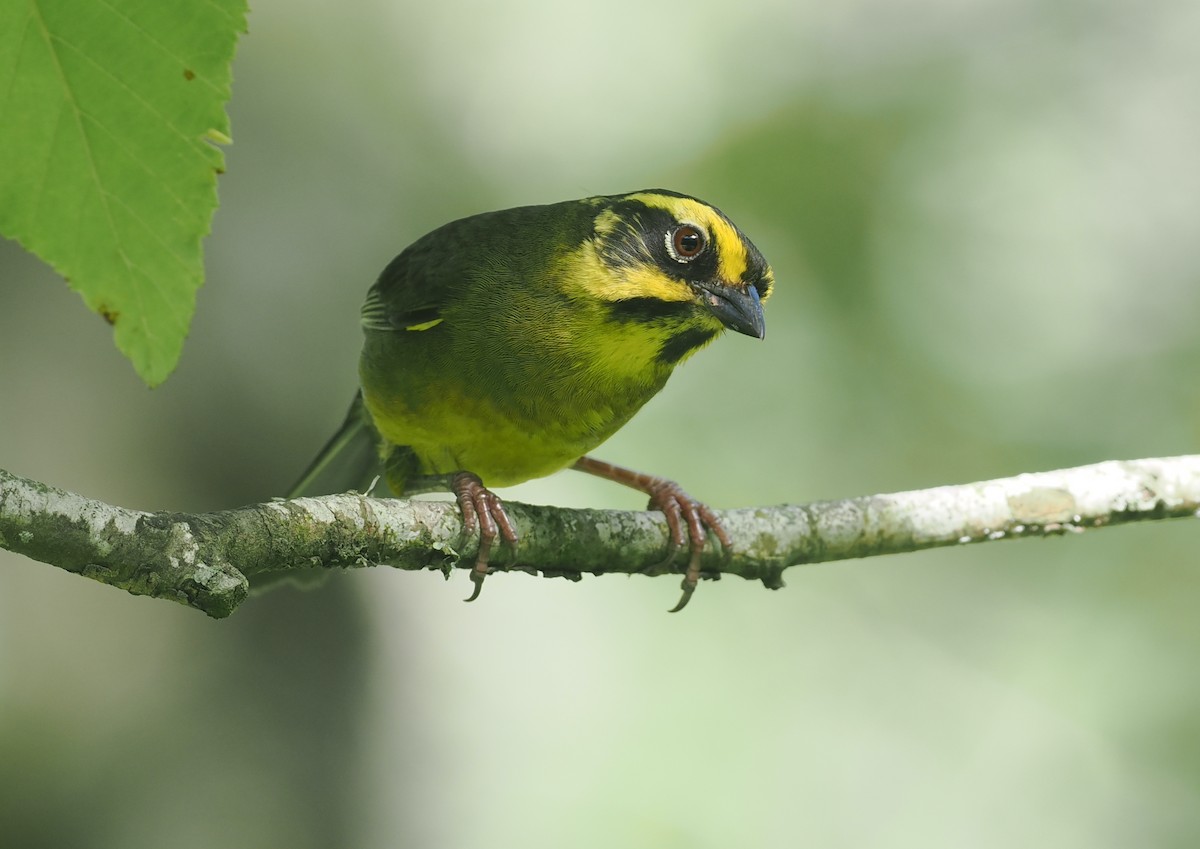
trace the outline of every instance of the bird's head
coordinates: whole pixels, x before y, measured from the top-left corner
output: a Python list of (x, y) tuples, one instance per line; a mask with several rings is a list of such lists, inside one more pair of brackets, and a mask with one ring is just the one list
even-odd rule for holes
[(614, 325), (639, 325), (657, 344), (656, 359), (673, 366), (727, 328), (760, 339), (766, 333), (762, 305), (773, 288), (773, 273), (757, 248), (720, 210), (693, 197), (658, 189), (586, 199), (595, 210), (592, 235), (578, 250), (573, 276), (581, 294), (600, 302)]

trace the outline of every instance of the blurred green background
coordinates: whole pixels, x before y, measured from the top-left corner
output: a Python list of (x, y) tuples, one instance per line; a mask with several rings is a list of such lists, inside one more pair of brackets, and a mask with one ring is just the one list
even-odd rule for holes
[[(130, 508), (207, 510), (257, 501), (282, 492), (340, 420), (354, 389), (358, 306), (374, 275), (408, 242), (446, 220), (486, 209), (664, 185), (719, 204), (772, 260), (778, 281), (764, 344), (727, 337), (691, 362), (599, 456), (673, 478), (717, 507), (799, 502), (966, 481), (1110, 459), (1194, 453), (1200, 448), (1200, 53), (1200, 6), (1192, 2), (781, 2), (566, 5), (261, 0), (235, 63), (234, 132), (194, 325), (178, 372), (155, 392), (141, 386), (100, 321), (47, 269), (12, 243), (0, 243), (0, 467)], [(1200, 839), (1199, 527), (1179, 522), (790, 570), (781, 593), (736, 580), (704, 585), (684, 615), (668, 616), (677, 580), (595, 578), (573, 583), (499, 575), (470, 607), (465, 578), (368, 569), (309, 593), (276, 591), (219, 623), (0, 552), (0, 834), (11, 847), (873, 847), (1193, 847)], [(505, 492), (522, 501), (634, 508), (642, 499), (606, 483), (567, 473)]]

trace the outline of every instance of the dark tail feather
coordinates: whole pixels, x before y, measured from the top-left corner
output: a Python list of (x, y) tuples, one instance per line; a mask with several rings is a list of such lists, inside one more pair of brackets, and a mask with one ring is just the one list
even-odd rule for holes
[(360, 391), (355, 397), (342, 424), (287, 493), (287, 498), (343, 492), (352, 490), (365, 491), (380, 468), (376, 445), (378, 440), (365, 412)]
[[(377, 438), (373, 427), (369, 421), (359, 392), (353, 401), (343, 423), (288, 492), (287, 498), (344, 492), (354, 490), (365, 492), (381, 468), (377, 453)], [(283, 581), (306, 589), (314, 587), (323, 582), (328, 573), (326, 569), (315, 568), (303, 570), (285, 570), (259, 573), (249, 576), (252, 593)]]

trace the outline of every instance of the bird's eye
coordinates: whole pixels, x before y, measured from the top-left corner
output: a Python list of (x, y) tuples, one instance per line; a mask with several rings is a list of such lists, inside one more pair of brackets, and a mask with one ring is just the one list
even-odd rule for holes
[(681, 224), (670, 234), (670, 245), (675, 258), (684, 262), (692, 260), (701, 254), (705, 247), (705, 235), (698, 227), (688, 224)]

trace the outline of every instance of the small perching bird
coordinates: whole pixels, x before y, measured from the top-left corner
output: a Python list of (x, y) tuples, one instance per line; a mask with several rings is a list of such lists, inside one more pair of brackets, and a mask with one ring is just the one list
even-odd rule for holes
[(487, 487), (512, 485), (570, 467), (627, 485), (650, 495), (649, 507), (664, 512), (670, 533), (668, 564), (687, 543), (691, 550), (678, 611), (688, 602), (700, 575), (700, 558), (710, 531), (728, 552), (731, 541), (713, 513), (671, 481), (630, 471), (587, 456), (662, 388), (676, 366), (727, 328), (760, 339), (765, 334), (762, 304), (773, 287), (773, 272), (750, 240), (717, 208), (686, 195), (656, 189), (478, 214), (454, 221), (427, 234), (395, 257), (369, 291), (361, 313), (365, 340), (359, 366), (360, 390), (343, 425), (292, 490), (291, 496), (306, 493), (335, 457), (353, 455), (358, 444), (356, 482), (368, 480), (380, 467), (394, 495), (442, 490), (454, 493), (463, 514), (465, 534), (480, 533), (470, 601), (479, 595), (497, 536), (517, 550), (518, 534), (499, 498)]

